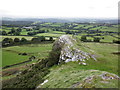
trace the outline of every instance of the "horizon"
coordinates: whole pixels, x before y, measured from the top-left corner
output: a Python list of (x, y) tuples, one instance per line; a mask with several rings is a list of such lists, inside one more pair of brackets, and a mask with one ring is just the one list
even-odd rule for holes
[(118, 1), (120, 0), (91, 0), (91, 2), (88, 0), (83, 0), (85, 1), (79, 0), (57, 0), (59, 1), (53, 0), (34, 0), (22, 0), (18, 1), (14, 0), (6, 1), (8, 0), (3, 0), (1, 5), (2, 9), (0, 9), (1, 14), (0, 15), (1, 16), (7, 17), (24, 18), (98, 18), (102, 19), (107, 18), (118, 18)]
[(92, 18), (93, 17), (48, 17), (50, 16), (46, 17), (24, 17), (10, 16), (3, 16), (2, 19), (8, 18), (13, 19), (99, 19), (103, 20), (114, 19), (118, 19), (118, 17), (104, 17), (100, 18), (96, 17)]

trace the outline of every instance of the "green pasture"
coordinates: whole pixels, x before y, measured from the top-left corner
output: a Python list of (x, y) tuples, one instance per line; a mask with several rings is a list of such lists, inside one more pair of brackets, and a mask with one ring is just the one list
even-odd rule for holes
[(88, 65), (89, 68), (99, 70), (106, 71), (118, 74), (118, 59), (119, 61), (118, 56), (118, 54), (113, 54), (114, 52), (118, 52), (118, 46), (119, 46), (118, 44), (114, 44), (100, 43), (82, 43), (82, 45), (83, 47), (80, 46), (80, 49), (84, 51), (92, 54), (95, 55), (95, 56), (97, 60), (98, 61), (90, 60), (87, 61)]
[(57, 31), (52, 31), (49, 33), (56, 34), (65, 34), (65, 32)]
[(27, 29), (22, 29), (22, 32), (21, 30), (20, 35), (27, 35), (28, 31), (25, 30)]
[[(52, 44), (29, 44), (27, 45), (15, 46), (4, 48), (2, 50), (2, 58), (3, 66), (4, 66), (17, 63), (24, 61), (29, 59), (29, 57), (34, 55), (36, 58), (36, 59), (40, 59), (45, 58), (49, 55), (49, 51), (50, 52), (52, 48)], [(20, 53), (25, 53), (29, 54), (25, 56), (19, 55), (18, 54)]]
[(99, 30), (104, 31), (109, 31), (114, 32), (118, 32), (118, 28), (112, 27), (106, 27)]
[(17, 54), (19, 53), (15, 53), (11, 51), (7, 51), (3, 49), (2, 50), (2, 67), (4, 67), (4, 66), (18, 63), (25, 61), (29, 59), (29, 56), (22, 56)]
[(105, 38), (100, 40), (102, 42), (113, 42), (113, 40), (118, 40), (116, 38), (108, 35), (104, 35), (106, 36), (101, 36)]
[(77, 26), (73, 28), (76, 29), (83, 27), (85, 25), (77, 25)]
[(50, 33), (41, 33), (34, 36), (40, 36), (53, 37), (58, 37), (64, 34), (60, 34)]

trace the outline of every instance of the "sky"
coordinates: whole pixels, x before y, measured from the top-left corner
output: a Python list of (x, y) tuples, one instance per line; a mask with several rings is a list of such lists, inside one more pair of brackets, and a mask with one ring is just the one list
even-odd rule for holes
[(83, 18), (81, 17), (88, 18), (117, 18), (118, 16), (118, 4), (119, 0), (1, 0), (0, 9), (0, 16), (5, 17), (35, 17), (39, 18), (49, 17), (68, 17), (66, 18), (76, 17)]

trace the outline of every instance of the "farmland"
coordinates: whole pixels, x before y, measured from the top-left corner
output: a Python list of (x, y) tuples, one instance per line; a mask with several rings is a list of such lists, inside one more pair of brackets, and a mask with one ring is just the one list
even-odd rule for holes
[[(42, 86), (43, 88), (48, 87), (52, 88), (53, 87), (61, 87), (59, 86), (60, 84), (62, 88), (67, 87), (75, 82), (78, 82), (77, 78), (73, 79), (70, 78), (74, 78), (74, 76), (78, 76), (82, 74), (80, 73), (74, 74), (73, 76), (69, 77), (65, 78), (64, 74), (68, 75), (73, 74), (72, 72), (79, 72), (80, 69), (82, 73), (84, 76), (86, 72), (86, 76), (90, 74), (92, 75), (92, 72), (89, 72), (89, 70), (99, 70), (94, 74), (99, 74), (100, 72), (98, 71), (108, 71), (106, 72), (117, 74), (119, 77), (118, 70), (118, 61), (119, 53), (118, 48), (120, 43), (119, 38), (118, 24), (102, 23), (84, 23), (70, 22), (66, 23), (54, 22), (38, 22), (40, 21), (29, 22), (24, 25), (22, 21), (22, 23), (18, 22), (15, 23), (14, 21), (9, 22), (5, 21), (7, 22), (2, 25), (2, 29), (0, 29), (0, 42), (2, 42), (2, 46), (1, 51), (2, 49), (2, 63), (1, 68), (2, 66), (4, 74), (3, 77), (3, 81), (11, 79), (17, 76), (18, 73), (23, 71), (30, 68), (29, 67), (29, 66), (33, 66), (38, 64), (38, 62), (42, 62), (41, 66), (40, 65), (40, 70), (42, 70), (41, 67), (47, 62), (41, 60), (48, 60), (49, 57), (52, 50), (53, 44), (55, 40), (62, 35), (68, 35), (77, 38), (78, 42), (77, 44), (79, 47), (79, 49), (90, 54), (95, 55), (97, 61), (89, 60), (87, 61), (88, 65), (84, 66), (85, 65), (80, 65), (75, 62), (70, 62), (66, 64), (60, 65), (55, 65), (49, 68), (50, 72), (47, 76), (43, 77), (46, 79), (51, 80), (50, 82)], [(60, 82), (65, 80), (63, 80), (63, 79), (70, 81), (68, 84), (64, 85)], [(114, 86), (113, 82), (110, 84), (114, 87), (116, 87), (116, 82)], [(55, 60), (51, 59), (51, 61), (46, 61), (50, 63)], [(55, 81), (51, 84), (50, 84), (52, 80)], [(47, 67), (47, 69), (45, 67), (46, 73), (48, 69)], [(58, 80), (57, 80), (56, 76), (60, 78)], [(28, 62), (26, 62), (28, 60), (32, 60)], [(43, 73), (45, 72), (43, 68)], [(63, 75), (61, 75), (61, 73), (62, 71)], [(63, 72), (62, 68), (64, 68)], [(84, 70), (88, 70), (88, 72), (86, 71)], [(60, 77), (58, 76), (60, 75), (62, 76)], [(57, 81), (58, 83), (54, 82)], [(56, 56), (51, 56), (54, 57)], [(26, 63), (21, 63), (24, 62)], [(6, 67), (9, 66), (11, 67)], [(104, 86), (107, 87), (109, 86)]]
[[(53, 44), (29, 44), (31, 45), (27, 44), (29, 45), (16, 46), (4, 48), (2, 50), (3, 54), (2, 55), (3, 59), (2, 64), (3, 67), (7, 65), (9, 65), (17, 63), (28, 60), (30, 56), (34, 56), (32, 55), (36, 56), (36, 60), (41, 59), (47, 57), (50, 51), (51, 51), (52, 45)], [(19, 55), (19, 53), (27, 53), (27, 55), (23, 56), (25, 55)]]

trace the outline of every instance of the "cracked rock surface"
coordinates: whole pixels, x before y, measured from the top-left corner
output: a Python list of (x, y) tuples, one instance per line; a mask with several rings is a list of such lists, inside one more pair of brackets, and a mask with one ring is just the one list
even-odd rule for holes
[(67, 62), (65, 63), (72, 61), (77, 61), (80, 63), (78, 64), (87, 65), (86, 62), (86, 60), (89, 60), (89, 58), (93, 58), (91, 59), (96, 60), (95, 56), (83, 51), (76, 47), (77, 40), (75, 39), (71, 36), (66, 35), (62, 35), (62, 36), (57, 39), (59, 40), (56, 40), (53, 46), (53, 51), (59, 51), (60, 53), (58, 57), (59, 57), (59, 63), (63, 62)]

